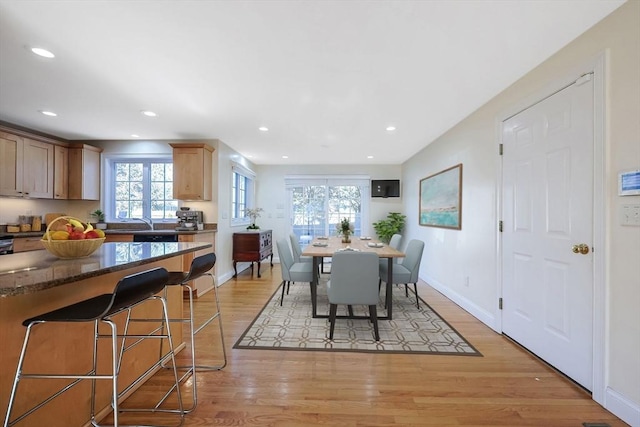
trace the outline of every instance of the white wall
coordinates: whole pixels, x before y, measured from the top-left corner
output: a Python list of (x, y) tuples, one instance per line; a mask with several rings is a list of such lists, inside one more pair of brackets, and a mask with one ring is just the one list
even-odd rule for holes
[[(405, 190), (405, 210), (410, 215), (407, 235), (426, 241), (421, 277), (492, 327), (500, 313), (497, 307), (499, 292), (497, 285), (497, 205), (498, 167), (496, 123), (501, 114), (582, 66), (593, 61), (599, 54), (606, 53), (606, 117), (605, 154), (606, 246), (595, 250), (604, 250), (607, 267), (605, 277), (608, 300), (605, 316), (606, 334), (605, 390), (600, 391), (604, 397), (604, 406), (633, 426), (640, 426), (640, 265), (640, 227), (620, 226), (619, 216), (622, 204), (640, 204), (640, 197), (621, 197), (617, 196), (616, 179), (619, 171), (640, 168), (640, 1), (630, 1), (435, 141), (424, 141), (428, 146), (402, 166)], [(458, 163), (464, 163), (462, 230), (457, 231), (417, 226), (418, 184), (420, 179)], [(465, 276), (469, 276), (469, 287), (465, 286)]]
[[(234, 232), (239, 231), (243, 231), (246, 227), (231, 226), (231, 196), (232, 174), (232, 164), (238, 163), (250, 170), (256, 172), (254, 165), (234, 150), (222, 142), (219, 142), (217, 152), (217, 188), (218, 194), (217, 198), (218, 208), (218, 231), (216, 239), (216, 251), (217, 255), (216, 270), (218, 278), (218, 283), (223, 283), (233, 277), (232, 248), (232, 237)], [(240, 271), (248, 265), (238, 264), (238, 271)]]

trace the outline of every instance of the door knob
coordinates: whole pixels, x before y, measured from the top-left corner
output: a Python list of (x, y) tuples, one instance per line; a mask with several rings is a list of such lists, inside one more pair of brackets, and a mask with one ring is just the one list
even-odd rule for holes
[(577, 254), (578, 253), (585, 255), (589, 253), (589, 247), (588, 245), (583, 243), (584, 244), (581, 244), (573, 245), (572, 250), (572, 252)]

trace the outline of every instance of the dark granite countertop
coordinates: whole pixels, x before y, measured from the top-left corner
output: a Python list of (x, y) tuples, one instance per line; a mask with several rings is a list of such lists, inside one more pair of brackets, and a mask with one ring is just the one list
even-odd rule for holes
[(5, 297), (33, 293), (57, 286), (146, 264), (206, 248), (213, 246), (209, 243), (199, 242), (179, 243), (175, 242), (167, 243), (142, 243), (114, 242), (104, 244), (89, 257), (73, 259), (59, 259), (45, 250), (32, 251), (0, 256), (0, 297)]
[[(111, 229), (103, 230), (106, 235), (122, 235), (126, 234), (137, 235), (191, 235), (218, 232), (215, 228), (211, 229), (197, 230), (192, 231), (188, 230), (162, 229), (156, 229), (152, 230), (146, 229), (129, 229), (125, 228), (123, 229)], [(43, 236), (44, 232), (45, 231), (31, 232), (7, 233), (0, 233), (0, 238), (7, 235), (13, 236), (13, 238), (18, 238), (39, 237)]]

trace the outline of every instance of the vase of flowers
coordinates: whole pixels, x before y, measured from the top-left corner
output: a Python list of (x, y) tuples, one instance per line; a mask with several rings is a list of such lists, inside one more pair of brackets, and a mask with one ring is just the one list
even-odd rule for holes
[(258, 230), (260, 227), (256, 225), (256, 219), (260, 217), (260, 213), (264, 210), (261, 208), (249, 208), (245, 209), (245, 214), (250, 218), (251, 222), (251, 224), (246, 228), (249, 230)]
[(350, 237), (354, 230), (353, 226), (349, 221), (347, 218), (343, 218), (337, 225), (338, 236), (339, 235), (343, 236), (342, 237), (342, 243), (349, 243), (351, 242)]

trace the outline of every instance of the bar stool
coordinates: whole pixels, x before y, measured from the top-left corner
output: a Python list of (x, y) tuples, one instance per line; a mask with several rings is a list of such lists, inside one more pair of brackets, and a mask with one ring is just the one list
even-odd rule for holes
[[(162, 304), (163, 319), (169, 320), (165, 297), (156, 295), (165, 288), (169, 275), (165, 268), (156, 268), (151, 270), (130, 275), (123, 278), (118, 282), (113, 293), (100, 295), (65, 307), (24, 320), (23, 325), (27, 328), (10, 396), (4, 427), (10, 427), (22, 420), (83, 380), (91, 380), (91, 424), (98, 427), (95, 411), (96, 380), (108, 380), (112, 381), (111, 404), (113, 411), (113, 427), (119, 427), (119, 413), (124, 411), (139, 412), (170, 412), (180, 414), (181, 422), (184, 416), (177, 369), (173, 370), (179, 408), (175, 409), (165, 409), (159, 408), (164, 399), (153, 408), (120, 409), (118, 399), (129, 392), (141, 379), (145, 378), (170, 358), (175, 366), (174, 350), (169, 326), (164, 333), (162, 324), (158, 326), (146, 335), (127, 335), (133, 308), (148, 301), (157, 300)], [(94, 322), (93, 361), (92, 368), (84, 374), (23, 373), (23, 366), (31, 333), (34, 326), (51, 322), (62, 322), (75, 323)], [(122, 391), (118, 394), (118, 379), (123, 354), (143, 340), (149, 338), (167, 340), (169, 349), (157, 362)], [(28, 379), (73, 379), (73, 381), (11, 421), (11, 415), (19, 383)], [(99, 338), (111, 338), (111, 373), (102, 375), (97, 372), (98, 356), (97, 350)], [(123, 334), (118, 334), (118, 328), (113, 317), (122, 313), (127, 316)], [(105, 335), (99, 334), (98, 329), (100, 323), (108, 325), (112, 333)], [(127, 346), (125, 341), (130, 338), (138, 338), (134, 344)], [(119, 351), (118, 338), (122, 338), (122, 344)]]
[[(194, 258), (191, 264), (188, 272), (169, 272), (169, 277), (166, 286), (179, 285), (188, 291), (189, 311), (189, 317), (185, 318), (170, 318), (169, 322), (189, 323), (191, 355), (191, 366), (178, 366), (177, 368), (181, 370), (186, 370), (179, 380), (181, 382), (191, 374), (193, 375), (192, 381), (193, 405), (189, 408), (184, 409), (186, 413), (193, 411), (197, 405), (197, 391), (196, 370), (221, 370), (227, 365), (227, 359), (224, 341), (223, 330), (219, 300), (215, 277), (212, 271), (216, 261), (216, 257), (215, 253), (209, 253)], [(221, 364), (216, 366), (206, 365), (196, 365), (195, 339), (197, 334), (217, 318), (219, 327), (220, 339), (220, 343), (222, 348), (223, 360)], [(210, 276), (212, 281), (215, 298), (215, 311), (199, 326), (195, 328), (194, 313), (193, 288), (188, 283), (203, 276)]]

